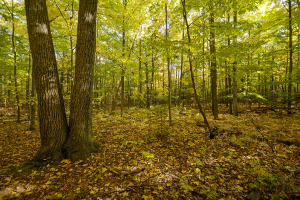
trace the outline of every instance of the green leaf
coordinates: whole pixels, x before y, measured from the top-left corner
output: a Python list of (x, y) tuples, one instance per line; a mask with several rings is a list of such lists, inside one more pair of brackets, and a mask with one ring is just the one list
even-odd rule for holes
[(259, 183), (257, 182), (255, 182), (248, 185), (252, 188), (258, 188), (259, 187)]
[(137, 177), (134, 175), (132, 178), (132, 180), (137, 181)]
[(59, 198), (63, 197), (63, 194), (62, 193), (58, 193), (57, 196)]
[(187, 191), (193, 191), (193, 189), (190, 185), (184, 184), (182, 184), (179, 186)]

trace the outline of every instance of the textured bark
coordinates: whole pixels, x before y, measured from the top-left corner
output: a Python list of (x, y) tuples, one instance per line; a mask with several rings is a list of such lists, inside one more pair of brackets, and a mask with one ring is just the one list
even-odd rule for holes
[(92, 129), (92, 100), (93, 88), (94, 70), (94, 66), (96, 43), (96, 22), (97, 0), (87, 0), (79, 2), (79, 8), (76, 53), (75, 68), (75, 74), (74, 85), (72, 89), (70, 115), (70, 125), (69, 123), (70, 131), (69, 136), (64, 147), (67, 153), (67, 157), (74, 161), (81, 159), (84, 160), (90, 156), (91, 152), (93, 152), (95, 148), (95, 144)]
[(25, 0), (25, 5), (30, 46), (32, 54), (33, 62), (34, 79), (35, 79), (38, 101), (39, 118), (41, 141), (41, 147), (31, 161), (34, 162), (43, 162), (45, 158), (53, 161), (61, 160), (63, 157), (62, 147), (66, 140), (68, 132), (67, 120), (65, 115), (63, 99), (57, 71), (57, 66), (51, 33), (49, 23), (46, 4), (46, 0)]

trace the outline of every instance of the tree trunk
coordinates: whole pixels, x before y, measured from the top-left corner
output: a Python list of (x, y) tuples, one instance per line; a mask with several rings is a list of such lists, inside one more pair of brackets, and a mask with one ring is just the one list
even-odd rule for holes
[(167, 60), (168, 79), (168, 100), (169, 116), (169, 123), (171, 126), (172, 121), (172, 117), (171, 104), (171, 80), (170, 63), (169, 53), (168, 40), (168, 17), (167, 2), (165, 5), (165, 18), (166, 28), (165, 32), (166, 42)]
[(184, 49), (184, 19), (183, 17), (183, 22), (182, 27), (183, 25), (182, 36), (182, 40), (181, 55), (180, 73), (179, 89), (178, 101), (178, 105), (180, 108), (181, 101), (181, 97), (182, 83), (183, 75), (184, 77), (183, 70), (183, 63), (184, 59), (183, 55), (184, 51), (183, 53)]
[(17, 79), (17, 64), (16, 59), (17, 61), (16, 53), (15, 36), (15, 30), (14, 13), (14, 1), (12, 0), (12, 8), (11, 12), (12, 22), (12, 46), (14, 58), (14, 80), (16, 96), (17, 106), (17, 122), (20, 122), (20, 104), (19, 93)]
[(211, 75), (210, 73), (211, 79), (211, 84), (212, 102), (212, 107), (214, 118), (214, 119), (218, 119), (218, 105), (217, 86), (217, 70), (216, 61), (216, 57), (215, 52), (216, 54), (215, 41), (215, 34), (213, 29), (214, 19), (214, 14), (211, 13), (210, 16), (210, 46), (211, 64)]
[(141, 62), (142, 56), (141, 58), (142, 54), (141, 39), (139, 41), (140, 46), (139, 44), (139, 106), (141, 109), (142, 105), (142, 60)]
[(64, 104), (58, 75), (57, 66), (49, 22), (47, 11), (46, 0), (25, 0), (25, 5), (27, 21), (27, 25), (30, 45), (33, 59), (33, 68), (38, 100), (39, 120), (40, 125), (41, 147), (31, 161), (34, 162), (42, 162), (46, 159), (57, 161), (63, 159), (63, 154), (62, 147), (66, 140), (68, 132), (67, 120), (64, 108)]
[(84, 160), (89, 157), (91, 153), (95, 150), (95, 145), (92, 127), (92, 102), (93, 90), (94, 70), (94, 66), (96, 43), (96, 24), (97, 0), (80, 0), (79, 5), (78, 25), (77, 34), (76, 56), (75, 65), (75, 75), (74, 84), (71, 97), (70, 120), (70, 132), (64, 147), (67, 153), (67, 157), (74, 161), (81, 159)]
[(35, 102), (36, 91), (34, 75), (35, 74), (34, 69), (34, 67), (32, 67), (32, 78), (31, 93), (30, 110), (30, 121), (29, 130), (35, 130), (36, 128), (36, 100)]
[(28, 117), (27, 119), (29, 122), (30, 118), (30, 79), (31, 63), (31, 53), (29, 50), (29, 57), (28, 55), (29, 60), (28, 67), (27, 79), (26, 84), (26, 105), (28, 113)]
[[(235, 54), (235, 60), (233, 64), (233, 76), (232, 80), (233, 84), (233, 114), (234, 116), (238, 116), (238, 112), (237, 99), (237, 78), (236, 76), (237, 72), (237, 68), (236, 53)], [(237, 11), (235, 11), (234, 14), (234, 25), (236, 28), (237, 20)], [(238, 42), (237, 41), (237, 39), (235, 35), (234, 37), (234, 43)]]
[(206, 85), (205, 76), (205, 38), (203, 38), (203, 45), (202, 49), (203, 55), (203, 68), (202, 75), (203, 93), (202, 91), (203, 95), (202, 93), (203, 97), (203, 110), (205, 114), (206, 106), (206, 87), (205, 83)]
[(288, 3), (289, 7), (288, 11), (289, 15), (289, 76), (288, 93), (288, 113), (291, 114), (292, 96), (292, 79), (293, 61), (293, 57), (292, 34), (292, 13), (291, 0), (289, 0)]
[[(124, 83), (124, 76), (125, 74), (124, 63), (122, 64), (121, 81), (121, 85), (122, 83), (121, 88), (121, 117), (123, 117), (124, 107), (124, 103), (125, 99), (124, 94), (125, 96)], [(122, 34), (122, 55), (124, 60), (125, 58), (125, 14), (123, 14), (123, 25), (122, 29), (123, 27)], [(124, 9), (124, 13), (126, 9), (126, 0), (123, 0)]]
[[(198, 105), (199, 110), (202, 115), (204, 119), (204, 121), (210, 133), (210, 137), (212, 138), (214, 136), (213, 131), (210, 126), (205, 114), (203, 110), (199, 100), (198, 97), (195, 84), (194, 77), (193, 69), (192, 64), (191, 55), (191, 51), (189, 47), (188, 52), (189, 64), (190, 66), (191, 78), (193, 86), (194, 93), (197, 105)], [(184, 16), (187, 31), (188, 43), (189, 45), (191, 42), (191, 40), (189, 32), (189, 27), (187, 19), (187, 15), (185, 7), (185, 0), (182, 1), (183, 11), (183, 18)]]

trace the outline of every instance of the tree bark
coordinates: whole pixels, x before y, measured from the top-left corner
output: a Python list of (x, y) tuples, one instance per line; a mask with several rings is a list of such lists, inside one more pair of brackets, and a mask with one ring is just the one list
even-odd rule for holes
[(66, 140), (68, 133), (67, 121), (65, 112), (63, 98), (59, 81), (57, 66), (49, 22), (47, 11), (46, 0), (25, 0), (25, 5), (30, 46), (32, 54), (33, 62), (34, 79), (35, 79), (38, 101), (39, 118), (41, 142), (41, 146), (36, 155), (32, 158), (31, 162), (43, 162), (48, 159), (52, 161), (57, 161), (63, 159), (63, 154), (62, 147)]
[(64, 147), (67, 153), (67, 157), (73, 161), (84, 160), (89, 157), (91, 153), (95, 150), (95, 145), (92, 127), (92, 102), (93, 90), (94, 70), (94, 66), (96, 43), (96, 24), (97, 0), (81, 0), (79, 3), (79, 10), (78, 21), (77, 38), (75, 68), (75, 77), (71, 97), (70, 120), (70, 132)]

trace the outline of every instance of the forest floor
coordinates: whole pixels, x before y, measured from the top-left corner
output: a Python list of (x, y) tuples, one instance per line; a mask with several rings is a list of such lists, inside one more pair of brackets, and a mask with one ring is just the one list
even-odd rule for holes
[(12, 170), (33, 157), (40, 145), (39, 131), (28, 131), (28, 123), (17, 123), (7, 120), (7, 116), (1, 116), (0, 127), (0, 199), (146, 199), (251, 199), (295, 199), (300, 198), (300, 113), (289, 114), (273, 112), (261, 113), (245, 112), (236, 117), (224, 113), (219, 115), (220, 119), (215, 121), (209, 113), (208, 118), (212, 126), (217, 128), (219, 134), (213, 139), (209, 139), (208, 133), (199, 115), (196, 110), (173, 110), (173, 125), (169, 126), (166, 108), (155, 107), (151, 109), (127, 109), (122, 119), (119, 112), (111, 115), (102, 111), (94, 111), (93, 125), (95, 139), (101, 146), (99, 153), (94, 153), (88, 161), (72, 163), (66, 159), (56, 166), (50, 165), (32, 170)]

